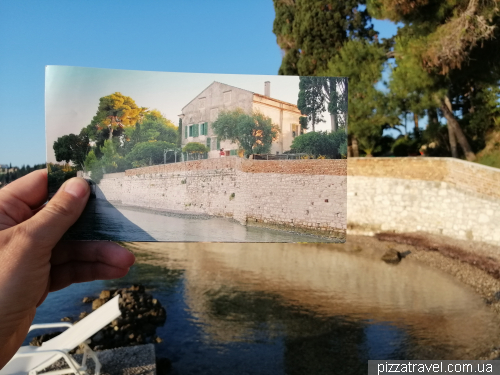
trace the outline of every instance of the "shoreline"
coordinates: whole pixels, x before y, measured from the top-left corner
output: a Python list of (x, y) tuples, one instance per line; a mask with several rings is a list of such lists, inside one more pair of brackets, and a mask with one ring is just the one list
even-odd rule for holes
[[(457, 240), (447, 237), (419, 232), (415, 233), (379, 233), (374, 236), (347, 236), (347, 252), (359, 253), (363, 252), (367, 255), (364, 247), (371, 246), (373, 256), (380, 258), (387, 249), (393, 249), (401, 253), (411, 252), (400, 261), (404, 262), (407, 259), (412, 259), (429, 267), (443, 272), (471, 289), (482, 298), (486, 306), (500, 319), (500, 247), (471, 241)], [(486, 360), (500, 359), (500, 348), (493, 347), (490, 354), (477, 359)]]
[(154, 208), (129, 205), (122, 204), (121, 201), (110, 201), (102, 199), (96, 199), (101, 203), (110, 205), (117, 209), (127, 210), (131, 211), (147, 213), (169, 217), (173, 217), (185, 219), (204, 220), (219, 219), (223, 219), (233, 223), (248, 227), (262, 228), (275, 231), (281, 233), (288, 233), (290, 234), (311, 237), (311, 243), (326, 241), (328, 241), (323, 243), (346, 243), (345, 234), (339, 232), (335, 235), (330, 236), (323, 234), (323, 231), (311, 229), (307, 230), (299, 227), (288, 226), (262, 222), (254, 219), (248, 219), (246, 224), (242, 224), (237, 220), (229, 216), (220, 216), (210, 215), (205, 213), (189, 212), (177, 210), (158, 209)]

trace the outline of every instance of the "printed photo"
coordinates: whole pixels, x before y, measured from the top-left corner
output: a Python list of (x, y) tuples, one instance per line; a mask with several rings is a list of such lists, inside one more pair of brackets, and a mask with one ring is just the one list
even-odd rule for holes
[(308, 77), (154, 72), (56, 66), (47, 66), (46, 71), (46, 131), (49, 196), (53, 196), (66, 179), (76, 176), (85, 177), (91, 188), (91, 196), (83, 215), (67, 234), (68, 239), (87, 240), (194, 242), (345, 242), (347, 177), (347, 103), (348, 81), (346, 77)]

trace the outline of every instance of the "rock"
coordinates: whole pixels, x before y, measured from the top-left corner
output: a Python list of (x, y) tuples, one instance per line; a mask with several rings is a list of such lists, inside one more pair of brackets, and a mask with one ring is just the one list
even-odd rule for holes
[(497, 291), (494, 295), (493, 297), (495, 299), (493, 300), (500, 301), (500, 291)]
[[(156, 329), (164, 324), (166, 320), (166, 311), (158, 300), (145, 291), (144, 285), (133, 285), (132, 287), (119, 289), (104, 290), (99, 294), (99, 298), (85, 297), (83, 303), (92, 303), (92, 309), (96, 310), (109, 300), (113, 296), (120, 294), (119, 305), (122, 315), (113, 321), (93, 336), (89, 345), (93, 350), (102, 350), (128, 346), (133, 346), (145, 343), (159, 343), (163, 341), (156, 334)], [(41, 345), (42, 340), (47, 340), (55, 336), (42, 335), (33, 339), (34, 345)], [(80, 320), (87, 316), (88, 312), (82, 312), (79, 317)]]
[(161, 337), (155, 335), (153, 339), (155, 341), (153, 342), (160, 343), (164, 341), (160, 338)]
[(102, 331), (97, 332), (92, 338), (92, 340), (94, 343), (98, 343), (100, 342), (104, 339), (104, 335)]
[(60, 320), (63, 322), (71, 322), (72, 320), (72, 319), (68, 317), (64, 317)]
[(79, 316), (79, 320), (80, 320), (86, 317), (88, 314), (87, 312), (81, 312)]
[(34, 346), (41, 346), (42, 344), (43, 343), (57, 336), (63, 332), (58, 331), (60, 332), (54, 332), (34, 337), (29, 344), (29, 345)]
[(387, 263), (399, 263), (401, 260), (401, 253), (394, 249), (390, 248), (389, 248), (382, 257), (381, 260), (382, 260)]
[(105, 304), (107, 302), (103, 299), (99, 299), (101, 298), (94, 300), (92, 303), (92, 309), (95, 310)]
[(109, 299), (111, 296), (111, 292), (108, 290), (103, 290), (100, 294), (99, 298), (104, 300), (105, 299)]

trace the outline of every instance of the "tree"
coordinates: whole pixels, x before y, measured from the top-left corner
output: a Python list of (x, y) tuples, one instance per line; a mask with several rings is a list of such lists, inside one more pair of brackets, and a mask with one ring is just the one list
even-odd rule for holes
[(323, 86), (326, 100), (328, 104), (327, 108), (331, 118), (331, 131), (334, 132), (340, 127), (346, 127), (346, 123), (348, 110), (348, 85), (346, 77), (327, 77), (324, 82)]
[(133, 99), (118, 92), (114, 92), (116, 93), (100, 98), (97, 112), (92, 120), (90, 125), (100, 132), (107, 131), (107, 138), (111, 140), (114, 135), (121, 135), (122, 130), (127, 127), (133, 126), (141, 120), (147, 109), (144, 107), (138, 107)]
[(277, 126), (273, 124), (270, 118), (265, 116), (260, 113), (254, 113), (250, 115), (245, 113), (240, 108), (232, 111), (224, 111), (220, 113), (216, 121), (211, 125), (214, 132), (220, 140), (229, 140), (238, 144), (244, 151), (246, 157), (252, 154), (258, 154), (269, 153), (271, 148), (272, 142), (277, 138), (279, 131)]
[(173, 149), (177, 148), (174, 142), (169, 143), (164, 141), (154, 141), (152, 142), (145, 142), (137, 143), (130, 152), (126, 155), (126, 161), (134, 167), (142, 167), (146, 166), (151, 165), (163, 164), (164, 160), (164, 150)]
[(291, 147), (291, 151), (297, 153), (306, 153), (315, 157), (324, 156), (333, 159), (341, 158), (341, 156), (347, 152), (347, 136), (345, 132), (341, 130), (329, 133), (325, 132), (312, 132), (304, 134), (294, 138)]
[[(454, 145), (456, 139), (468, 160), (475, 160), (475, 155), (459, 120), (463, 113), (460, 108), (468, 100), (462, 100), (473, 92), (475, 84), (498, 85), (500, 66), (499, 62), (500, 52), (499, 31), (497, 26), (500, 20), (499, 15), (500, 11), (496, 1), (467, 0), (450, 2), (446, 1), (408, 0), (368, 0), (368, 9), (376, 18), (388, 18), (396, 22), (404, 23), (404, 27), (399, 29), (394, 54), (398, 67), (405, 60), (413, 60), (412, 73), (419, 69), (427, 74), (432, 83), (431, 93), (436, 107), (440, 109), (447, 121), (450, 142), (452, 153), (457, 156)], [(410, 84), (408, 91), (413, 91)]]
[(178, 139), (178, 127), (174, 125), (171, 121), (167, 119), (157, 110), (152, 110), (144, 115), (142, 121), (134, 126), (129, 127), (125, 129), (125, 142), (124, 153), (130, 152), (136, 144), (144, 142), (161, 141), (169, 143), (177, 143)]
[(71, 134), (60, 137), (54, 142), (53, 147), (55, 153), (56, 161), (60, 162), (64, 161), (67, 163), (72, 162), (76, 167), (79, 170), (83, 169), (85, 159), (90, 148), (89, 141), (89, 137), (83, 130), (79, 135)]
[(312, 126), (313, 133), (317, 124), (324, 121), (322, 114), (325, 110), (325, 100), (324, 85), (326, 85), (327, 79), (323, 77), (299, 77), (299, 90), (297, 106), (303, 115), (306, 115)]
[(371, 43), (363, 40), (351, 40), (346, 43), (340, 52), (331, 59), (327, 70), (320, 74), (327, 76), (349, 77), (348, 108), (349, 133), (353, 150), (353, 156), (358, 156), (357, 146), (361, 148), (368, 156), (372, 156), (380, 147), (380, 143), (384, 129), (393, 126), (398, 123), (397, 115), (393, 113), (388, 105), (387, 97), (380, 91), (375, 88), (375, 84), (381, 80), (383, 67), (386, 60), (386, 54), (384, 46), (376, 42)]
[(209, 148), (202, 144), (197, 142), (189, 142), (183, 147), (182, 152), (184, 152), (194, 154), (201, 154), (206, 153), (210, 151)]
[(366, 0), (350, 0), (342, 1), (320, 0), (273, 0), (276, 15), (273, 26), (273, 32), (277, 38), (277, 43), (285, 54), (278, 74), (287, 75), (314, 76), (327, 68), (328, 62), (343, 46), (349, 40), (358, 38), (372, 40), (376, 34), (371, 23), (371, 19), (366, 10), (360, 10), (360, 5), (364, 4)]

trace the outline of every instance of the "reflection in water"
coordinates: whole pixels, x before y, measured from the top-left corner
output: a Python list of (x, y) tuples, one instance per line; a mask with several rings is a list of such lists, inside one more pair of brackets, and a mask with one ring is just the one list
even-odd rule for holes
[[(116, 281), (91, 283), (94, 295), (104, 288), (124, 286), (138, 281), (146, 284), (167, 309), (167, 323), (157, 332), (165, 341), (157, 346), (157, 355), (171, 358), (173, 365), (172, 374), (366, 374), (367, 359), (473, 359), (487, 353), (500, 342), (497, 319), (470, 290), (447, 276), (407, 259), (397, 266), (390, 266), (377, 259), (342, 252), (344, 245), (328, 244), (317, 245), (279, 244), (219, 244), (137, 243), (131, 245), (137, 255), (138, 263), (126, 278)], [(81, 309), (81, 298), (91, 293), (78, 291), (78, 285), (69, 290), (51, 294), (36, 316), (36, 322), (58, 320), (64, 312), (50, 302), (65, 292), (66, 306)], [(58, 318), (47, 320), (51, 314)]]
[(96, 199), (90, 201), (79, 220), (67, 234), (67, 239), (92, 240), (138, 241), (145, 242), (149, 241), (208, 242), (334, 242), (333, 238), (329, 239), (283, 231), (242, 225), (232, 220), (205, 215), (201, 215), (160, 211), (112, 204), (104, 200)]

